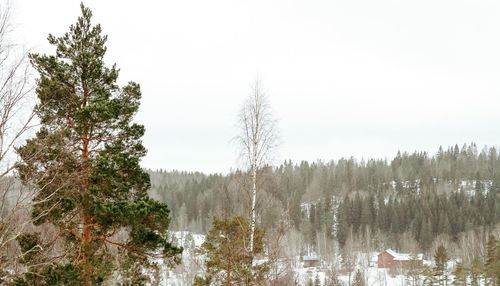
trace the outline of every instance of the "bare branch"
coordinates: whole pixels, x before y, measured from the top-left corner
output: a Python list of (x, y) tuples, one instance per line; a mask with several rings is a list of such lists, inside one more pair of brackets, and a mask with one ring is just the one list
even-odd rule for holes
[(251, 227), (249, 252), (253, 254), (253, 239), (255, 230), (256, 216), (256, 202), (258, 171), (270, 163), (273, 152), (277, 145), (278, 134), (276, 127), (276, 122), (273, 118), (271, 110), (267, 98), (262, 89), (261, 82), (256, 79), (252, 87), (252, 92), (242, 106), (239, 117), (239, 135), (234, 139), (240, 145), (240, 158), (249, 169), (248, 172), (252, 179), (251, 204), (250, 212), (251, 218), (250, 223)]
[[(37, 192), (31, 188), (22, 187), (15, 177), (14, 168), (16, 159), (14, 149), (23, 142), (37, 125), (33, 109), (35, 102), (33, 95), (33, 84), (27, 51), (20, 46), (10, 42), (10, 36), (13, 31), (11, 23), (11, 7), (8, 1), (3, 1), (0, 5), (0, 270), (0, 280), (8, 281), (8, 276), (14, 274), (19, 267), (17, 258), (22, 255), (15, 242), (17, 238), (29, 228), (33, 226), (32, 222), (35, 218), (30, 215), (33, 199)], [(38, 218), (45, 215), (48, 210), (58, 207), (55, 203), (44, 212), (38, 214)]]

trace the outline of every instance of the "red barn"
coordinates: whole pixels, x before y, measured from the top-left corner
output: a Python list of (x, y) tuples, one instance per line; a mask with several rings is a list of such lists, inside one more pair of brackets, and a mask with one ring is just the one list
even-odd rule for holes
[(398, 253), (390, 249), (388, 249), (378, 254), (378, 261), (377, 259), (378, 268), (414, 268), (423, 266), (423, 255), (421, 254), (415, 256), (409, 255), (411, 254)]

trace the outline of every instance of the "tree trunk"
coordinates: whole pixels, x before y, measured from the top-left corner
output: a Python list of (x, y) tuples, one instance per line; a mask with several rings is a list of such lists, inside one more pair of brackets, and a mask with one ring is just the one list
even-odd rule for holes
[(227, 286), (231, 286), (232, 284), (232, 266), (230, 261), (228, 272), (227, 275), (226, 284)]
[[(83, 250), (84, 276), (84, 286), (92, 286), (92, 271), (93, 271), (91, 262), (89, 260), (88, 253), (92, 240), (92, 234), (91, 230), (92, 222), (92, 217), (84, 212), (83, 217), (83, 221), (82, 238), (81, 242)], [(86, 195), (89, 191), (88, 173), (89, 165), (89, 150), (90, 136), (86, 127), (84, 130), (82, 154), (82, 192)], [(82, 107), (86, 107), (88, 99), (90, 95), (89, 89), (87, 84), (85, 81), (82, 83), (83, 91), (83, 100)]]
[[(83, 249), (84, 277), (84, 286), (91, 286), (92, 268), (91, 262), (89, 260), (88, 255), (88, 251), (92, 240), (91, 225), (92, 218), (89, 215), (85, 214), (83, 216), (83, 224), (81, 246)], [(83, 175), (82, 190), (84, 193), (88, 192), (87, 166), (88, 162), (89, 153), (88, 148), (89, 143), (87, 139), (84, 139), (82, 157), (84, 170), (83, 171)]]
[(255, 210), (256, 202), (256, 185), (257, 175), (256, 166), (257, 165), (253, 164), (252, 169), (252, 192), (251, 213), (251, 223), (250, 244), (250, 254), (252, 258), (252, 262), (253, 260), (253, 253), (254, 237), (256, 218)]
[(92, 265), (90, 261), (89, 260), (87, 252), (91, 242), (91, 220), (90, 216), (85, 215), (87, 216), (84, 216), (83, 225), (83, 232), (82, 241), (83, 253), (84, 260), (83, 258), (84, 268), (84, 285), (87, 286), (91, 286), (92, 269)]

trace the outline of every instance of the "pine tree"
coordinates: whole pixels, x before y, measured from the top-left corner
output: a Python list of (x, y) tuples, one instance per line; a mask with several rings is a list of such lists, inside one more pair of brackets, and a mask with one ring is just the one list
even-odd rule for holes
[(433, 269), (427, 266), (425, 266), (422, 271), (423, 279), (423, 285), (426, 286), (431, 286), (435, 284), (435, 278), (433, 275)]
[(442, 286), (447, 285), (448, 281), (447, 271), (447, 267), (448, 257), (447, 252), (444, 246), (440, 245), (437, 249), (434, 256), (435, 263), (434, 272), (434, 276), (435, 276), (438, 283), (438, 285)]
[[(30, 54), (33, 66), (40, 74), (36, 91), (39, 101), (35, 111), (41, 122), (41, 129), (25, 145), (17, 149), (21, 161), (17, 166), (21, 181), (26, 185), (37, 187), (38, 192), (32, 214), (36, 224), (48, 223), (56, 227), (63, 241), (65, 262), (71, 271), (77, 269), (83, 285), (99, 284), (118, 267), (111, 255), (110, 248), (117, 248), (128, 255), (121, 265), (127, 273), (142, 273), (150, 264), (148, 258), (152, 256), (162, 257), (171, 262), (178, 262), (181, 249), (174, 246), (167, 240), (167, 231), (170, 220), (167, 205), (148, 198), (147, 191), (150, 187), (149, 175), (139, 166), (140, 159), (147, 153), (141, 142), (145, 127), (132, 122), (133, 118), (139, 107), (141, 94), (139, 85), (132, 82), (121, 88), (117, 85), (118, 71), (115, 65), (106, 68), (103, 60), (105, 53), (107, 36), (102, 36), (100, 25), (91, 25), (92, 12), (81, 4), (82, 15), (63, 37), (48, 36), (48, 40), (56, 49), (55, 55)], [(79, 284), (77, 279), (72, 284)]]
[(254, 255), (263, 254), (264, 248), (263, 240), (264, 234), (263, 229), (257, 227), (255, 230), (254, 243), (254, 254), (248, 253), (247, 248), (250, 239), (248, 234), (251, 230), (249, 222), (241, 217), (232, 217), (234, 218), (222, 219), (214, 218), (212, 226), (201, 249), (201, 254), (207, 255), (205, 263), (207, 273), (205, 277), (197, 277), (195, 285), (226, 285), (261, 285), (264, 281), (265, 276), (269, 269), (267, 263), (257, 264), (252, 263)]
[(474, 257), (470, 268), (471, 280), (471, 286), (476, 286), (480, 285), (481, 278), (483, 270), (482, 267), (481, 262), (478, 257)]
[(453, 273), (454, 276), (453, 285), (458, 286), (466, 286), (467, 284), (467, 270), (463, 265), (462, 263), (457, 263), (455, 269)]
[(421, 285), (421, 277), (423, 269), (422, 270), (422, 265), (420, 265), (418, 261), (419, 261), (417, 256), (415, 255), (411, 255), (410, 257), (410, 261), (405, 274), (406, 278), (406, 284), (411, 285)]
[(490, 236), (490, 237), (487, 243), (486, 250), (487, 254), (485, 263), (484, 268), (484, 274), (485, 280), (487, 285), (500, 285), (500, 261), (499, 259), (500, 253), (498, 253), (499, 249), (499, 243), (494, 236)]

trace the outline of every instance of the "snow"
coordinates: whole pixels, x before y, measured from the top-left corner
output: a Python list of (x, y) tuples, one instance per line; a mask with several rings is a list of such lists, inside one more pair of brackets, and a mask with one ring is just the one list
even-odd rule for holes
[[(313, 252), (309, 252), (306, 256), (299, 256), (295, 257), (290, 260), (284, 259), (278, 261), (278, 267), (284, 269), (289, 264), (299, 285), (306, 285), (310, 281), (314, 281), (317, 276), (322, 286), (326, 284), (327, 279), (331, 274), (330, 269), (336, 269), (338, 279), (346, 285), (353, 282), (355, 275), (358, 270), (364, 275), (367, 285), (394, 286), (401, 286), (408, 285), (408, 275), (405, 275), (406, 270), (402, 269), (393, 269), (377, 268), (378, 252), (363, 253), (359, 252), (351, 253), (354, 260), (354, 266), (350, 273), (341, 266), (341, 258), (338, 254), (330, 264), (322, 261), (320, 256)], [(163, 265), (161, 268), (160, 286), (184, 286), (191, 285), (192, 281), (196, 275), (203, 275), (203, 269), (204, 257), (198, 254), (195, 250), (202, 245), (205, 239), (205, 235), (192, 233), (185, 231), (171, 232), (172, 239), (180, 246), (184, 246), (184, 251), (182, 255), (182, 264), (173, 269), (168, 269)], [(412, 255), (405, 253), (399, 253), (391, 249), (385, 250), (397, 259), (402, 260), (412, 259)], [(304, 260), (310, 259), (319, 259), (319, 266), (311, 267), (304, 267)], [(456, 262), (452, 260), (448, 265), (448, 271), (451, 272)], [(433, 267), (433, 262), (428, 260), (423, 260), (423, 264), (430, 267)], [(265, 257), (254, 262), (257, 264), (268, 261)], [(421, 284), (424, 279), (424, 276), (418, 276)], [(454, 277), (449, 274), (449, 278), (450, 284)], [(416, 257), (421, 260), (424, 256), (420, 254)], [(163, 261), (158, 261), (161, 265)]]
[(161, 274), (160, 286), (186, 286), (190, 285), (193, 278), (198, 274), (203, 274), (200, 267), (204, 261), (204, 256), (196, 253), (196, 249), (200, 247), (205, 240), (205, 235), (193, 233), (186, 231), (176, 231), (171, 233), (171, 238), (175, 243), (175, 244), (184, 248), (182, 255), (182, 261), (180, 265), (173, 269), (168, 269), (164, 263), (160, 263), (161, 267)]
[(393, 250), (389, 249), (386, 249), (388, 250), (384, 250), (392, 256), (394, 257), (394, 260), (403, 261), (407, 261), (415, 259), (420, 260), (424, 259), (423, 258), (423, 254), (419, 254), (415, 256), (412, 255), (407, 253), (399, 253)]
[[(356, 265), (350, 275), (347, 272), (337, 276), (338, 279), (344, 283), (344, 285), (349, 285), (349, 279), (352, 285), (357, 269), (363, 274), (368, 285), (393, 286), (403, 286), (408, 285), (408, 277), (404, 275), (405, 270), (399, 269), (392, 269), (378, 268), (376, 265), (377, 257), (379, 253), (375, 252), (370, 253), (356, 253), (355, 255)], [(326, 268), (316, 267), (305, 268), (300, 266), (294, 269), (298, 279), (299, 285), (306, 285), (309, 280), (314, 281), (317, 274), (322, 286), (325, 285), (326, 279), (328, 276), (329, 272)], [(424, 260), (424, 264), (428, 265), (432, 265), (431, 261)], [(423, 276), (419, 276), (420, 284), (424, 278)], [(452, 281), (453, 277), (449, 275), (449, 281)], [(448, 265), (449, 270), (451, 270), (450, 265)], [(340, 256), (336, 259), (339, 260)]]
[[(203, 243), (205, 240), (205, 235), (200, 234), (192, 233), (188, 231), (174, 231), (176, 232), (172, 232), (171, 237), (175, 240), (176, 244), (185, 248), (193, 248), (188, 246), (200, 247)], [(192, 245), (188, 245), (192, 243), (194, 244)]]

